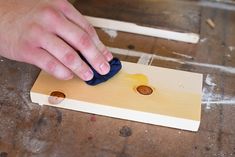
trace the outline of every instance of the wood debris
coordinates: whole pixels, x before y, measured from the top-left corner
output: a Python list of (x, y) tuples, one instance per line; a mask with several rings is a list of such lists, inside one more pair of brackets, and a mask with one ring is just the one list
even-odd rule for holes
[(212, 20), (212, 18), (211, 20), (210, 18), (206, 20), (207, 24), (213, 29), (215, 28), (215, 24)]

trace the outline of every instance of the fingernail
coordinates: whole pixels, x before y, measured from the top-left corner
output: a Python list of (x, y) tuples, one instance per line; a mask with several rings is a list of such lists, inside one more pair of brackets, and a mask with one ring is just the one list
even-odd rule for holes
[(106, 62), (102, 63), (100, 66), (101, 74), (107, 74), (108, 73), (110, 69), (110, 65)]
[(86, 81), (91, 80), (93, 77), (93, 72), (89, 69), (88, 71), (83, 74), (83, 76), (85, 80)]

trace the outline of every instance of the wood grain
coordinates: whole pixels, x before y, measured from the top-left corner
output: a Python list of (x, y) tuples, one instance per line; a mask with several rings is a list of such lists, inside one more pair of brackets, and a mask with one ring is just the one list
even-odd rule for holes
[[(123, 62), (123, 68), (119, 74), (107, 82), (94, 87), (86, 84), (77, 77), (70, 81), (63, 81), (57, 80), (44, 72), (41, 72), (31, 91), (31, 100), (42, 105), (44, 104), (52, 106), (75, 110), (85, 112), (125, 119), (147, 123), (188, 130), (197, 131), (200, 123), (201, 105), (202, 75), (193, 73), (149, 66), (125, 62)], [(54, 91), (60, 91), (66, 94), (66, 99), (57, 105), (50, 104), (48, 101), (49, 94)], [(153, 93), (150, 95), (142, 95), (135, 89), (140, 85), (147, 85), (153, 89)]]

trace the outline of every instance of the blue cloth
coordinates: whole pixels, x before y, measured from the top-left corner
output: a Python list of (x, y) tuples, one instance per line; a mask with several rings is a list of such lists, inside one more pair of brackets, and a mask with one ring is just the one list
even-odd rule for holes
[(89, 85), (90, 85), (94, 86), (101, 83), (106, 81), (113, 77), (113, 76), (119, 72), (122, 67), (122, 65), (119, 59), (118, 58), (114, 58), (109, 62), (110, 66), (110, 70), (108, 74), (104, 75), (99, 74), (87, 61), (84, 57), (80, 55), (83, 60), (89, 65), (92, 70), (94, 74), (93, 78), (91, 80), (87, 81), (84, 81)]

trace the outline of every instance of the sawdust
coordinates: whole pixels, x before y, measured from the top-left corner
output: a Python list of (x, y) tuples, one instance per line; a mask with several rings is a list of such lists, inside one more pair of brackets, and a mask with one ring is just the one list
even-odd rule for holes
[(209, 39), (207, 38), (203, 38), (201, 39), (200, 40), (201, 44), (202, 43), (207, 41)]
[(212, 77), (208, 74), (206, 77), (205, 82), (208, 86), (203, 88), (203, 101), (206, 105), (206, 109), (210, 109), (211, 107), (211, 103), (210, 103), (213, 96), (213, 92), (215, 89), (216, 84), (212, 81)]
[(230, 51), (234, 51), (235, 50), (235, 46), (230, 46), (228, 47)]
[(118, 36), (118, 32), (115, 30), (108, 29), (106, 28), (102, 28), (102, 29), (105, 33), (109, 35), (109, 37), (113, 39), (117, 37)]
[(210, 86), (216, 86), (216, 85), (212, 80), (212, 78), (210, 74), (208, 74), (205, 80), (205, 83)]
[(48, 143), (46, 141), (40, 140), (36, 138), (32, 138), (26, 135), (24, 135), (23, 138), (23, 144), (27, 151), (34, 153), (38, 153), (42, 152), (47, 149)]
[(227, 95), (223, 96), (220, 94), (216, 94), (216, 88), (215, 88), (217, 84), (214, 82), (213, 78), (209, 73), (206, 77), (205, 82), (206, 85), (203, 88), (203, 93), (202, 104), (204, 104), (206, 105), (206, 109), (211, 109), (212, 105), (220, 104), (225, 105), (235, 105), (235, 97)]
[(227, 59), (228, 58), (231, 58), (231, 54), (226, 54)]
[(215, 24), (213, 20), (209, 18), (206, 20), (206, 22), (210, 27), (210, 28), (214, 29), (216, 25)]

